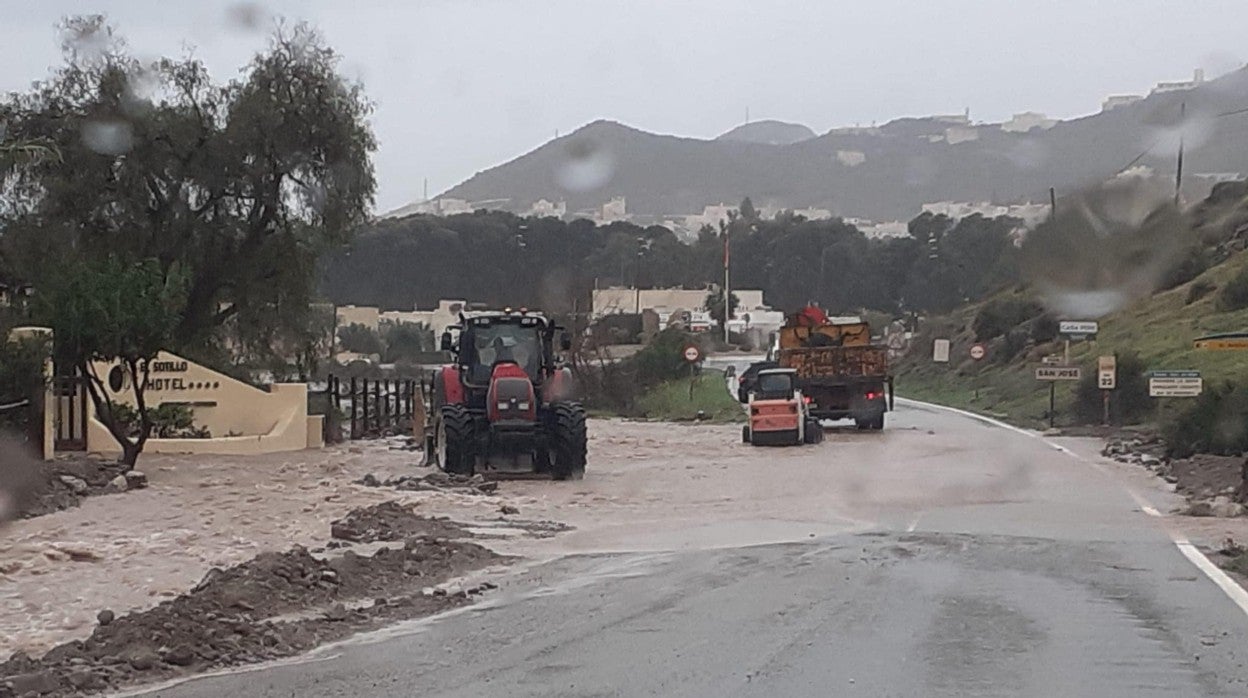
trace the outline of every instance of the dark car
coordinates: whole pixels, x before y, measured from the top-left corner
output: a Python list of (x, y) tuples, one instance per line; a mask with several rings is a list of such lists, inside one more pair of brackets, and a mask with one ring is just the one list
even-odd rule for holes
[(749, 392), (754, 389), (760, 371), (768, 369), (778, 368), (778, 364), (771, 361), (760, 361), (752, 364), (738, 376), (738, 387), (737, 394), (738, 400), (742, 403), (747, 403), (749, 399)]

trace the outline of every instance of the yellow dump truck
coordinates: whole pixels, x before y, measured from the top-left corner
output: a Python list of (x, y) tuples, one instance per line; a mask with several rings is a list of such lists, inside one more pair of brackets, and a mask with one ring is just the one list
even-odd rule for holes
[(869, 324), (858, 318), (831, 318), (818, 323), (811, 323), (799, 315), (792, 315), (775, 336), (767, 361), (778, 367), (794, 369), (801, 392), (810, 401), (811, 413), (817, 419), (828, 420), (852, 418), (860, 429), (883, 429), (884, 415), (893, 406), (893, 378), (889, 372), (887, 348), (872, 343)]

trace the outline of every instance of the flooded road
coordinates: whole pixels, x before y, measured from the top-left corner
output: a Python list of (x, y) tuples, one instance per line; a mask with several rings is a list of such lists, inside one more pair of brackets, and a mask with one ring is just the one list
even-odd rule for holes
[(468, 609), (322, 649), (298, 663), (193, 681), (158, 692), (167, 696), (268, 695), (586, 696), (590, 695), (1099, 696), (1245, 695), (1248, 616), (1218, 580), (1196, 566), (1180, 544), (1182, 523), (1164, 514), (1178, 502), (1155, 481), (1086, 453), (1090, 445), (1074, 440), (1052, 441), (934, 407), (901, 402), (883, 433), (831, 428), (823, 445), (760, 450), (740, 443), (738, 427), (595, 422), (589, 475), (579, 483), (514, 482), (507, 489), (525, 517), (557, 516), (577, 530), (550, 539), (502, 542), (533, 560), (503, 580), (499, 593)]

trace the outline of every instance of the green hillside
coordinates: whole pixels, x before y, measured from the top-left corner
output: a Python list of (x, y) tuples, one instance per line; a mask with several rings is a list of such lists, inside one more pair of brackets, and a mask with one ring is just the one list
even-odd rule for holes
[[(1097, 355), (1136, 350), (1149, 370), (1200, 370), (1207, 386), (1213, 381), (1248, 378), (1248, 352), (1194, 350), (1193, 339), (1209, 333), (1248, 330), (1248, 309), (1220, 313), (1216, 306), (1220, 289), (1232, 278), (1248, 267), (1248, 253), (1241, 251), (1187, 283), (1142, 300), (1100, 320), (1100, 332), (1095, 342), (1071, 343), (1071, 364), (1081, 366), (1084, 372), (1094, 371)], [(1031, 344), (1010, 361), (999, 361), (1003, 343), (1001, 337), (988, 343), (989, 354), (981, 363), (970, 360), (969, 351), (975, 339), (971, 324), (984, 303), (968, 306), (950, 316), (928, 320), (898, 367), (898, 391), (903, 396), (949, 404), (1001, 417), (1027, 427), (1044, 427), (1048, 402), (1048, 385), (1034, 379), (1034, 371), (1044, 355), (1063, 352), (1062, 341)], [(1057, 385), (1057, 425), (1072, 423), (1074, 381)], [(931, 361), (932, 339), (945, 336), (952, 340), (950, 364), (936, 364)], [(1216, 287), (1198, 300), (1186, 305), (1192, 285), (1210, 284)], [(1165, 415), (1182, 409), (1187, 403), (1182, 399), (1168, 399), (1159, 407)], [(1028, 297), (1025, 292), (1015, 290), (997, 297)]]

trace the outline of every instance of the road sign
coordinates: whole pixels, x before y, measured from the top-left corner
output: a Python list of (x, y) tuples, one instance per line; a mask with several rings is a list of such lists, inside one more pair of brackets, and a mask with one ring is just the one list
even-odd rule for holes
[(1104, 390), (1113, 390), (1116, 386), (1116, 357), (1112, 355), (1107, 355), (1098, 357), (1098, 388)]
[(984, 344), (977, 343), (972, 345), (969, 352), (972, 359), (978, 361), (983, 359), (986, 355), (986, 348)]
[(1059, 330), (1060, 334), (1074, 336), (1084, 336), (1097, 334), (1099, 327), (1097, 322), (1093, 321), (1061, 321), (1059, 324)]
[(950, 339), (935, 339), (933, 343), (933, 362), (949, 363), (950, 358)]
[(700, 360), (701, 356), (699, 348), (695, 345), (686, 345), (683, 351), (683, 359), (690, 363), (695, 363)]
[(1035, 368), (1035, 379), (1041, 381), (1078, 381), (1081, 377), (1081, 371), (1079, 367), (1052, 366), (1044, 366)]
[(1150, 397), (1194, 397), (1199, 396), (1203, 389), (1203, 380), (1199, 371), (1154, 371), (1150, 374), (1149, 383), (1149, 391)]
[(1045, 365), (1062, 365), (1064, 362), (1062, 355), (1053, 354), (1042, 357), (1041, 362)]
[(1243, 350), (1248, 349), (1248, 333), (1239, 332), (1235, 333), (1224, 333), (1204, 336), (1193, 340), (1195, 349), (1214, 350)]

